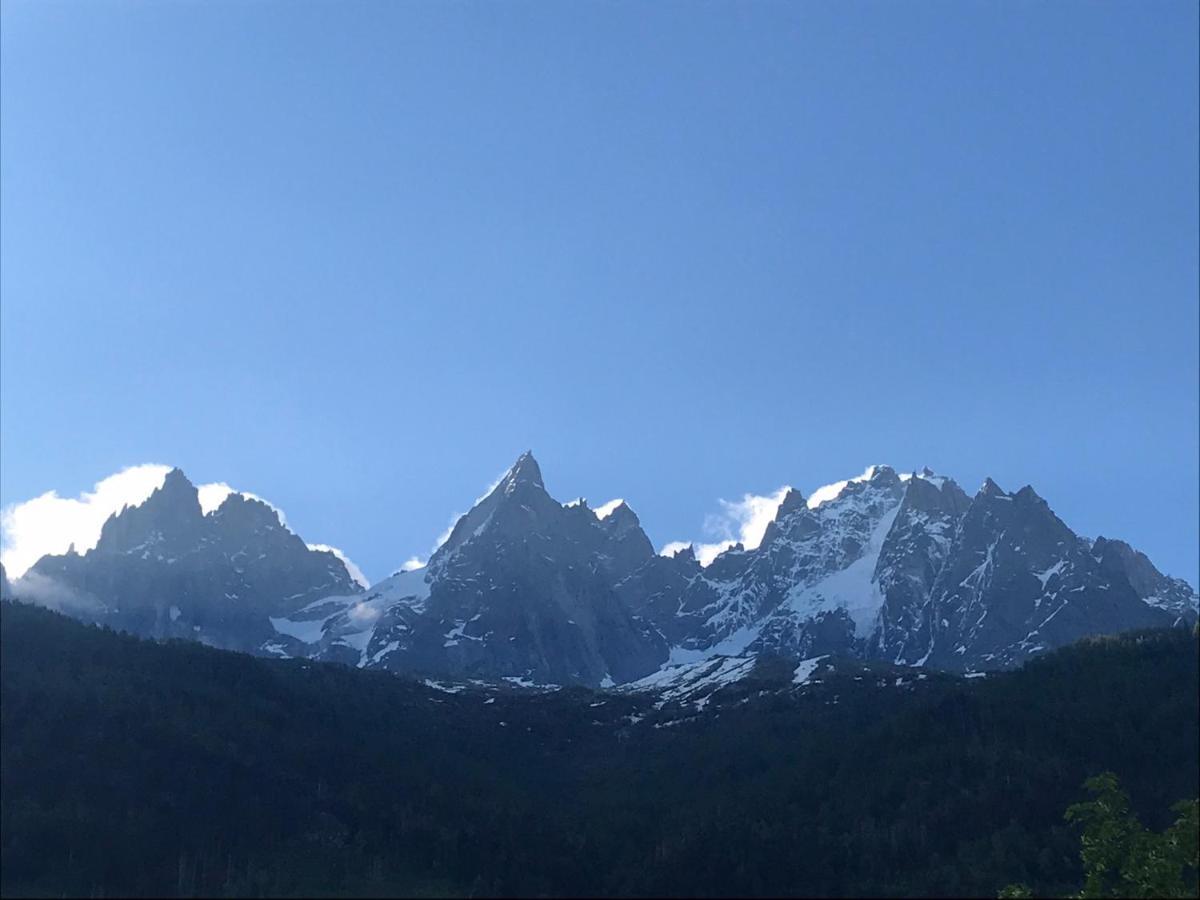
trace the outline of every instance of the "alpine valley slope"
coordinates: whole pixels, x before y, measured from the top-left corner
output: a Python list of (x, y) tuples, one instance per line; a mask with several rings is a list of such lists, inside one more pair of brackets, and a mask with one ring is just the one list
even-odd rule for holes
[[(951, 479), (928, 471), (905, 476), (883, 465), (808, 499), (788, 490), (757, 548), (731, 547), (704, 567), (690, 547), (670, 556), (656, 554), (635, 513), (623, 502), (594, 512), (584, 500), (562, 505), (547, 493), (534, 456), (525, 452), (489, 493), (463, 516), (423, 568), (397, 573), (363, 592), (332, 554), (314, 553), (253, 499), (226, 500), (230, 514), (251, 518), (255, 527), (226, 529), (218, 516), (177, 515), (159, 509), (190, 486), (178, 469), (147, 503), (111, 519), (95, 551), (44, 558), (11, 589), (30, 600), (30, 577), (84, 592), (105, 614), (80, 616), (153, 637), (188, 636), (265, 655), (313, 658), (422, 676), (600, 687), (692, 677), (720, 657), (784, 657), (796, 662), (830, 654), (959, 672), (1010, 668), (1039, 653), (1091, 635), (1196, 622), (1199, 597), (1187, 583), (1162, 575), (1144, 555), (1117, 540), (1081, 538), (1068, 528), (1030, 486), (1008, 495), (989, 479), (972, 498)], [(186, 554), (189, 577), (173, 577)]]

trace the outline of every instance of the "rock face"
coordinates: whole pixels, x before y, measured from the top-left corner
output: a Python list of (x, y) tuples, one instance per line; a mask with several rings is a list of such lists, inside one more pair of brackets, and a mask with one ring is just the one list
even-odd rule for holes
[(1098, 537), (1091, 547), (1092, 556), (1099, 561), (1101, 572), (1118, 580), (1127, 580), (1140, 600), (1149, 605), (1177, 615), (1195, 615), (1196, 605), (1196, 593), (1184, 580), (1168, 577), (1159, 572), (1145, 555), (1133, 549), (1125, 542)]
[(1173, 624), (1178, 615), (1144, 603), (1130, 583), (1123, 567), (1113, 565), (1104, 571), (1089, 542), (1076, 536), (1029, 486), (1009, 495), (989, 479), (967, 508), (929, 592), (919, 608), (911, 601), (897, 608), (920, 622), (919, 633), (898, 649), (893, 661), (955, 670), (1009, 667), (1042, 650), (1070, 643), (1086, 635)]
[(139, 506), (126, 508), (106, 521), (96, 547), (81, 556), (71, 548), (65, 555), (43, 557), (11, 587), (18, 598), (44, 603), (84, 619), (151, 638), (183, 637), (230, 649), (257, 651), (277, 637), (269, 617), (283, 615), (322, 595), (360, 590), (334, 553), (312, 550), (282, 523), (269, 505), (233, 492), (210, 514), (203, 515), (195, 487), (177, 468), (167, 475), (162, 486)]
[(327, 597), (275, 625), (304, 643), (305, 655), (409, 673), (597, 685), (628, 682), (670, 667), (725, 656), (781, 656), (798, 660), (833, 654), (957, 671), (1005, 668), (1086, 635), (1196, 621), (1197, 595), (1187, 584), (1160, 574), (1144, 556), (1115, 540), (1087, 541), (1071, 532), (1030, 487), (1009, 495), (989, 480), (972, 499), (952, 479), (926, 471), (906, 476), (879, 465), (814, 502), (788, 491), (757, 548), (732, 547), (702, 567), (690, 547), (671, 556), (656, 556), (633, 511), (623, 502), (602, 518), (583, 502), (562, 506), (546, 493), (536, 461), (525, 453), (490, 494), (461, 519), (426, 568), (396, 575), (359, 597)]
[(209, 516), (201, 515), (194, 487), (176, 470), (147, 502), (111, 518), (93, 552), (45, 558), (13, 586), (19, 597), (36, 592), (65, 611), (146, 635), (190, 637), (262, 654), (298, 656), (433, 677), (610, 686), (724, 656), (810, 660), (825, 654), (963, 672), (1014, 667), (1031, 656), (1089, 635), (1196, 622), (1198, 597), (1189, 584), (1163, 575), (1140, 553), (1118, 540), (1077, 537), (1029, 486), (1009, 495), (989, 479), (972, 498), (948, 477), (876, 466), (807, 500), (796, 490), (785, 494), (758, 547), (733, 546), (703, 567), (690, 547), (671, 556), (657, 555), (632, 509), (622, 501), (594, 511), (583, 501), (563, 505), (547, 494), (537, 462), (527, 452), (455, 526), (424, 568), (400, 572), (362, 592), (334, 555), (310, 551), (264, 504), (234, 494)]
[(666, 642), (654, 627), (620, 601), (613, 586), (656, 555), (631, 509), (620, 506), (602, 520), (584, 504), (562, 506), (546, 493), (538, 466), (530, 453), (520, 458), (495, 488), (459, 521), (424, 569), (397, 574), (360, 597), (332, 598), (313, 605), (277, 627), (303, 638), (306, 622), (316, 628), (308, 634), (319, 638), (315, 656), (398, 671), (481, 678), (505, 677), (544, 683), (608, 684), (632, 680), (654, 671), (666, 656)]

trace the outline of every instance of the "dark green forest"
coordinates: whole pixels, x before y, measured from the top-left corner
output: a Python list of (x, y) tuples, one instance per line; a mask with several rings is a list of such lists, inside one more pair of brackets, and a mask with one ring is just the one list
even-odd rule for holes
[(1197, 796), (1200, 747), (1198, 646), (1195, 631), (1173, 630), (1091, 640), (1035, 660), (1021, 670), (981, 679), (873, 677), (853, 667), (799, 691), (787, 688), (788, 667), (743, 681), (700, 715), (653, 709), (652, 698), (569, 689), (543, 693), (497, 689), (450, 693), (392, 675), (300, 661), (265, 660), (181, 642), (154, 643), (83, 625), (38, 608), (5, 602), (0, 615), (0, 885), (3, 895), (702, 895), (995, 895), (1008, 884), (1026, 884), (1035, 895), (1077, 893), (1084, 878), (1079, 823), (1064, 819), (1064, 810), (1081, 799), (1084, 780), (1111, 771), (1128, 793), (1130, 810), (1155, 832), (1172, 825), (1174, 803)]

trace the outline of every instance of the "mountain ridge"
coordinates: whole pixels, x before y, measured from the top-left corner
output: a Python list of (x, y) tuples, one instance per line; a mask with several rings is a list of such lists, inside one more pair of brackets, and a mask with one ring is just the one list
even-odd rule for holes
[(81, 555), (72, 545), (65, 554), (44, 556), (8, 588), (14, 594), (73, 615), (151, 638), (182, 637), (237, 650), (256, 651), (273, 635), (268, 616), (292, 611), (296, 605), (342, 589), (347, 593), (359, 589), (343, 563), (333, 552), (311, 549), (283, 523), (276, 509), (260, 499), (233, 492), (207, 514), (202, 510), (196, 486), (177, 467), (166, 474), (163, 482), (143, 503), (122, 508), (105, 522), (96, 545)]
[[(676, 665), (729, 656), (777, 655), (798, 661), (831, 654), (961, 672), (1013, 667), (1036, 654), (1094, 634), (1193, 622), (1200, 599), (1188, 584), (1160, 573), (1143, 553), (1114, 538), (1079, 538), (1029, 484), (1010, 494), (989, 477), (971, 497), (949, 476), (875, 466), (805, 497), (795, 488), (783, 491), (756, 547), (733, 543), (702, 566), (692, 544), (670, 555), (656, 553), (633, 508), (623, 499), (594, 510), (583, 499), (562, 504), (549, 494), (533, 452), (526, 451), (453, 527), (425, 564), (362, 590), (335, 555), (309, 549), (264, 501), (233, 493), (206, 516), (200, 510), (194, 485), (176, 468), (144, 504), (124, 509), (106, 521), (96, 549), (43, 559), (8, 589), (20, 597), (45, 578), (95, 602), (78, 612), (151, 637), (189, 637), (265, 655), (306, 657), (420, 675), (607, 686), (633, 682)], [(176, 577), (180, 560), (188, 561), (189, 578)]]

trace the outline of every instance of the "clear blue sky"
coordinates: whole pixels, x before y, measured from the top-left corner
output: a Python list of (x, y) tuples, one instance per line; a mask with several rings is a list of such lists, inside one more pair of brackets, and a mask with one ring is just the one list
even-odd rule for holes
[(556, 497), (628, 498), (656, 543), (698, 537), (717, 500), (792, 484), (807, 492), (878, 462), (950, 472), (972, 493), (989, 473), (1009, 491), (1031, 482), (1076, 531), (1127, 538), (1168, 572), (1197, 580), (1198, 538), (1198, 5), (1194, 2), (812, 2), (64, 3), (5, 0), (1, 11), (0, 500), (9, 504), (53, 488), (72, 495), (127, 464), (173, 462), (199, 481), (223, 480), (276, 501), (305, 538), (340, 545), (375, 579), (417, 554), (523, 449), (533, 448)]

